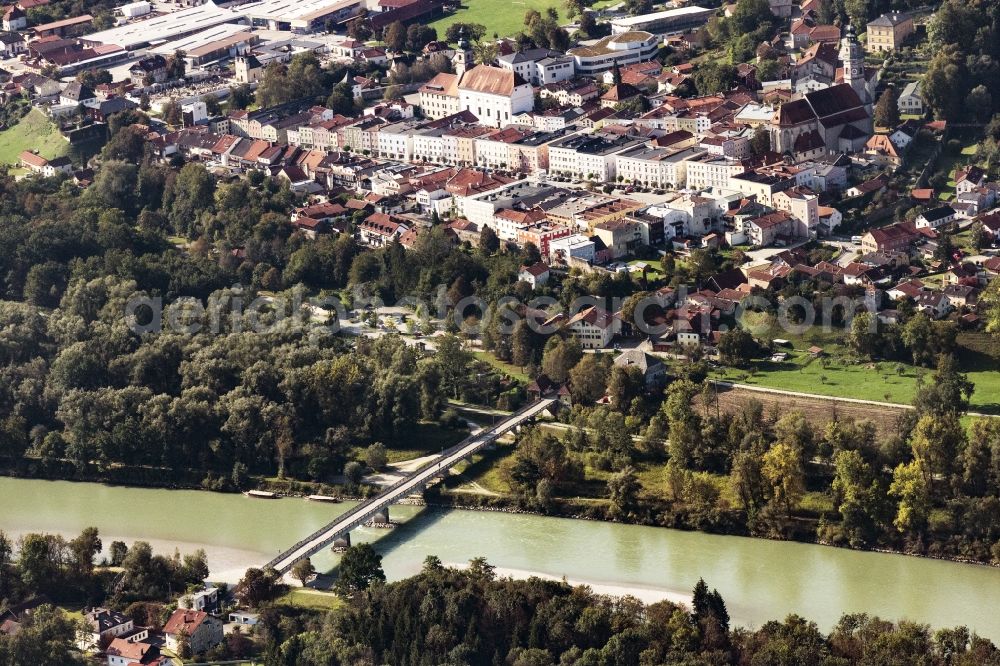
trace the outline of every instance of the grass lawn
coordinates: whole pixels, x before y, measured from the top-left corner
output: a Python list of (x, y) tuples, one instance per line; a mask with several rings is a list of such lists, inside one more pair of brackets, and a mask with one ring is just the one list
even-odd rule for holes
[[(661, 260), (634, 260), (627, 263), (631, 266), (642, 263), (646, 264), (647, 268), (646, 274), (648, 279), (653, 280), (663, 279), (664, 275)], [(641, 276), (641, 273), (637, 272), (633, 274), (637, 277)]]
[(294, 587), (274, 602), (279, 606), (289, 606), (321, 611), (328, 610), (334, 610), (342, 606), (346, 603), (342, 598), (335, 594), (314, 589)]
[(83, 612), (85, 604), (68, 604), (65, 603), (56, 605), (68, 619), (76, 621), (83, 621), (84, 617)]
[(40, 155), (48, 159), (59, 157), (68, 153), (70, 148), (68, 141), (64, 139), (56, 126), (39, 109), (32, 109), (18, 124), (0, 133), (0, 163), (11, 164), (18, 164), (20, 153), (29, 149), (38, 151)]
[[(555, 8), (560, 14), (560, 24), (571, 22), (565, 15), (563, 1), (556, 0), (463, 0), (460, 10), (442, 17), (427, 24), (437, 30), (439, 39), (443, 39), (447, 28), (454, 23), (477, 23), (486, 26), (486, 38), (492, 37), (495, 33), (500, 37), (512, 36), (524, 30), (523, 16), (531, 8), (544, 15), (549, 8)], [(599, 0), (590, 9), (600, 9), (617, 4), (617, 0)]]
[(454, 469), (457, 475), (447, 480), (447, 486), (451, 488), (467, 485), (473, 486), (477, 485), (489, 492), (504, 495), (511, 493), (511, 488), (504, 478), (500, 470), (500, 462), (514, 452), (515, 444), (508, 439), (497, 443), (492, 449), (484, 450), (472, 456), (468, 462), (459, 463)]
[(938, 173), (942, 172), (948, 176), (947, 186), (939, 195), (942, 200), (949, 200), (953, 197), (956, 184), (954, 178), (954, 174), (957, 169), (972, 163), (981, 137), (964, 132), (955, 138), (962, 142), (962, 147), (957, 154), (951, 154), (946, 148), (942, 151), (937, 167)]
[[(435, 423), (421, 422), (408, 429), (407, 433), (396, 441), (390, 442), (385, 442), (388, 462), (393, 464), (432, 454), (440, 453), (442, 449), (455, 445), (469, 434), (463, 430), (452, 430), (444, 428)], [(363, 458), (364, 448), (359, 448), (353, 453), (358, 457)]]
[[(847, 354), (839, 332), (818, 332), (801, 336), (775, 335), (792, 341), (792, 349), (784, 349), (789, 355), (787, 360), (779, 363), (763, 360), (755, 362), (751, 371), (721, 367), (713, 372), (713, 378), (750, 385), (811, 394), (902, 404), (910, 404), (915, 394), (918, 376), (928, 376), (931, 370), (893, 361), (859, 363)], [(970, 402), (970, 411), (1000, 414), (1000, 361), (988, 335), (960, 335), (959, 366), (976, 388)], [(806, 351), (812, 344), (822, 347), (826, 353), (825, 358), (814, 358)]]
[(477, 360), (483, 361), (491, 365), (502, 374), (506, 375), (523, 384), (529, 384), (531, 380), (520, 367), (498, 360), (495, 355), (487, 351), (474, 351), (473, 354)]

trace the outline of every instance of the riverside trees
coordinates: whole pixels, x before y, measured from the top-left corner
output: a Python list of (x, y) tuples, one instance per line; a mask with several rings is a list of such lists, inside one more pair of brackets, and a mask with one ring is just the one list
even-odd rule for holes
[(924, 663), (930, 666), (1000, 664), (1000, 654), (990, 641), (971, 635), (966, 627), (932, 633), (928, 626), (905, 622), (897, 624), (861, 614), (844, 616), (828, 635), (820, 631), (816, 624), (796, 615), (766, 623), (757, 630), (730, 627), (729, 613), (722, 595), (699, 580), (689, 606), (663, 601), (646, 605), (631, 597), (616, 598), (594, 594), (590, 589), (537, 578), (520, 580), (498, 577), (484, 560), (476, 557), (464, 571), (445, 567), (432, 555), (418, 576), (372, 588), (368, 593), (354, 596), (351, 604), (305, 624), (286, 622), (274, 614), (262, 614), (260, 631), (265, 637), (269, 663), (309, 666), (343, 663), (363, 665), (389, 663), (407, 666), (426, 664), (606, 665), (627, 666), (674, 664), (821, 664)]

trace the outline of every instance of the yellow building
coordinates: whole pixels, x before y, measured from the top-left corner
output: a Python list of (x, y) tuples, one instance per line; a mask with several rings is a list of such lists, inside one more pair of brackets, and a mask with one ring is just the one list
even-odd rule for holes
[(870, 52), (881, 52), (892, 51), (899, 48), (908, 36), (914, 32), (914, 21), (909, 15), (897, 12), (883, 14), (867, 24), (867, 35), (866, 50)]

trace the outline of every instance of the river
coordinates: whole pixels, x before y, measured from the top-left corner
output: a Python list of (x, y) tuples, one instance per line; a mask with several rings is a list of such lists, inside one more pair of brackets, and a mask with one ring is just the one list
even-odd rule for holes
[[(1000, 596), (1000, 569), (895, 555), (851, 551), (815, 545), (703, 534), (658, 528), (512, 514), (393, 505), (390, 516), (403, 524), (393, 530), (361, 528), (352, 533), (353, 542), (376, 541), (388, 579), (395, 580), (417, 573), (426, 555), (435, 554), (448, 565), (460, 565), (477, 556), (485, 556), (501, 573), (522, 576), (532, 573), (591, 584), (599, 592), (630, 593), (645, 600), (686, 598), (700, 576), (723, 594), (735, 623), (753, 627), (794, 612), (815, 621), (827, 631), (844, 612), (865, 612), (891, 619), (907, 618), (940, 627), (962, 624), (1000, 643), (1000, 615), (989, 611)], [(265, 500), (202, 491), (134, 488), (87, 483), (0, 478), (0, 529), (14, 538), (28, 532), (49, 532), (73, 536), (86, 526), (98, 526), (105, 548), (114, 540), (148, 540), (159, 553), (206, 549), (214, 580), (236, 581), (247, 566), (259, 565), (351, 506), (316, 503), (296, 498)], [(334, 567), (337, 557), (327, 553), (312, 559), (320, 570)]]

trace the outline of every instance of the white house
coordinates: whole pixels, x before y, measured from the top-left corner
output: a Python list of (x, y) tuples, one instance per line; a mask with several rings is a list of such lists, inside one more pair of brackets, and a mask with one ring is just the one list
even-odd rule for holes
[(103, 643), (132, 632), (134, 628), (134, 624), (131, 618), (120, 612), (102, 608), (96, 608), (84, 614), (84, 623), (85, 627), (78, 636), (77, 644), (80, 649), (85, 651), (97, 649)]
[(575, 62), (572, 57), (559, 55), (545, 58), (535, 63), (538, 85), (544, 85), (572, 80), (575, 76)]
[(33, 173), (38, 174), (44, 177), (51, 177), (59, 173), (70, 173), (72, 170), (72, 163), (70, 159), (65, 156), (49, 160), (29, 150), (24, 150), (19, 156), (20, 163), (23, 167), (28, 169)]
[(59, 103), (63, 105), (73, 106), (80, 105), (97, 108), (99, 105), (99, 101), (94, 91), (87, 86), (73, 80), (64, 88), (60, 94)]
[(163, 628), (166, 648), (176, 653), (182, 641), (186, 639), (193, 654), (200, 654), (218, 645), (223, 639), (223, 624), (221, 620), (205, 612), (192, 610), (178, 609), (171, 616)]
[(591, 306), (581, 311), (569, 319), (566, 323), (564, 329), (577, 340), (584, 349), (605, 348), (620, 331), (621, 321), (612, 314), (597, 306)]
[(259, 620), (259, 614), (249, 611), (240, 610), (236, 611), (230, 612), (228, 618), (230, 623), (248, 626), (253, 626), (257, 624)]
[(916, 228), (931, 228), (935, 229), (953, 222), (956, 218), (956, 211), (950, 206), (945, 205), (926, 211), (918, 216), (915, 221)]
[(512, 122), (513, 116), (534, 109), (534, 98), (532, 86), (519, 75), (509, 70), (487, 65), (479, 65), (463, 74), (458, 84), (459, 103), (460, 110), (467, 110), (474, 114), (481, 124), (501, 127)]
[(594, 260), (596, 252), (596, 244), (583, 234), (576, 234), (551, 240), (549, 246), (549, 257), (569, 263), (571, 259), (590, 263)]
[(519, 75), (525, 80), (537, 86), (543, 83), (539, 78), (539, 73), (536, 64), (541, 61), (551, 57), (562, 56), (560, 52), (542, 48), (528, 49), (500, 56), (497, 60), (499, 67)]
[(921, 81), (915, 81), (906, 85), (898, 98), (897, 105), (900, 113), (919, 115), (924, 114), (924, 103), (921, 92)]
[(393, 221), (390, 216), (380, 213), (375, 213), (366, 218), (359, 226), (361, 240), (366, 244), (372, 247), (383, 247), (409, 230), (407, 226)]
[(518, 280), (528, 283), (534, 289), (548, 282), (550, 272), (548, 266), (541, 261), (530, 266), (522, 266), (518, 274)]
[(4, 31), (0, 33), (0, 54), (4, 57), (11, 57), (26, 51), (26, 46), (23, 37), (15, 32)]

